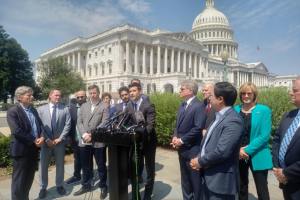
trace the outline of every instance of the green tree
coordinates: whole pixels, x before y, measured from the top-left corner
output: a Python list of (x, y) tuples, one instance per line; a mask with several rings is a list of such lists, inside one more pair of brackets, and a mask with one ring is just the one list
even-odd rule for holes
[(34, 87), (35, 83), (33, 79), (32, 64), (29, 60), (27, 53), (15, 39), (10, 37), (3, 28), (4, 27), (0, 26), (0, 100), (6, 101), (7, 93), (13, 95), (16, 88), (21, 85), (25, 85), (29, 86)]
[(71, 94), (81, 89), (85, 89), (85, 84), (83, 80), (78, 73), (72, 71), (71, 67), (66, 63), (62, 57), (57, 57), (59, 58), (50, 59), (46, 62), (41, 65), (39, 69), (39, 80), (38, 78), (39, 85), (42, 91), (42, 96), (43, 98), (47, 98), (49, 93), (51, 89), (60, 89), (62, 93), (63, 96), (66, 97)]

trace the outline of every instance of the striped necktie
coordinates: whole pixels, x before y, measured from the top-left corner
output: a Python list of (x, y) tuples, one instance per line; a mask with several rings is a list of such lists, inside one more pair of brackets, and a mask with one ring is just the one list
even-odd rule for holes
[(300, 112), (299, 110), (297, 115), (292, 122), (287, 131), (285, 134), (280, 146), (279, 155), (279, 162), (282, 168), (285, 168), (286, 166), (284, 161), (285, 155), (287, 151), (289, 145), (292, 139), (298, 128), (299, 122), (300, 124)]

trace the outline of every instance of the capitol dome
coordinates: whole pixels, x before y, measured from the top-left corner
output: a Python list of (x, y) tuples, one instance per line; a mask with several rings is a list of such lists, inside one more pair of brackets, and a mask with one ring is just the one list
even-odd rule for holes
[(192, 28), (191, 36), (196, 40), (202, 43), (208, 50), (211, 56), (215, 57), (220, 58), (223, 52), (225, 51), (229, 54), (229, 58), (233, 59), (237, 59), (237, 52), (238, 44), (234, 40), (233, 35), (233, 31), (229, 23), (228, 19), (221, 11), (217, 10), (214, 6), (214, 0), (206, 0), (206, 7), (195, 19), (193, 23)]
[(211, 24), (215, 24), (219, 25), (230, 26), (227, 18), (224, 14), (213, 7), (208, 7), (196, 17), (193, 23), (192, 29), (195, 29), (201, 26), (205, 26)]

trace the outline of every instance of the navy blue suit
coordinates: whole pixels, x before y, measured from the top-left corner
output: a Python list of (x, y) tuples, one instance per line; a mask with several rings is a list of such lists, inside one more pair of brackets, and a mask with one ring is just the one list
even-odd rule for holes
[[(243, 131), (243, 122), (239, 115), (230, 107), (220, 118), (212, 129), (209, 127), (201, 145), (201, 150), (203, 147), (204, 155), (201, 156), (201, 151), (198, 156), (198, 161), (200, 165), (202, 174), (202, 181), (203, 185), (202, 190), (204, 194), (204, 200), (221, 199), (235, 199), (235, 195), (238, 193), (239, 183), (238, 160), (239, 162), (239, 151), (240, 143)], [(205, 144), (205, 140), (207, 140), (205, 147), (203, 145)]]
[[(10, 128), (12, 137), (12, 141), (10, 147), (10, 154), (13, 159), (13, 166), (12, 183), (11, 187), (12, 196), (11, 196), (13, 200), (27, 200), (28, 198), (29, 192), (33, 182), (35, 170), (37, 170), (38, 160), (38, 149), (34, 143), (35, 139), (31, 132), (32, 128), (29, 120), (26, 114), (21, 105), (18, 104), (11, 108), (7, 112), (7, 121)], [(41, 121), (35, 109), (31, 107), (31, 110), (35, 118), (37, 129), (38, 137), (40, 137), (43, 130)]]
[(200, 149), (200, 145), (202, 137), (202, 129), (204, 129), (206, 120), (205, 106), (203, 102), (201, 102), (195, 97), (191, 102), (185, 110), (185, 106), (180, 106), (177, 114), (176, 125), (173, 136), (175, 136), (181, 139), (183, 143), (178, 151), (181, 175), (181, 182), (183, 197), (184, 200), (191, 199), (200, 199), (200, 192), (199, 188), (200, 184), (200, 176), (199, 172), (191, 169), (189, 163), (192, 158), (196, 157)]
[[(300, 199), (300, 142), (300, 127), (298, 127), (295, 134), (292, 139), (287, 149), (284, 160), (287, 167), (283, 169), (283, 174), (287, 177), (288, 181), (287, 185), (280, 184), (280, 186), (283, 190), (283, 193), (286, 200), (289, 199), (293, 200)], [(279, 151), (281, 143), (289, 127), (296, 116), (299, 110), (300, 109), (295, 109), (285, 114), (282, 118), (279, 126), (275, 133), (272, 146), (273, 162), (274, 167), (281, 168), (279, 161)]]

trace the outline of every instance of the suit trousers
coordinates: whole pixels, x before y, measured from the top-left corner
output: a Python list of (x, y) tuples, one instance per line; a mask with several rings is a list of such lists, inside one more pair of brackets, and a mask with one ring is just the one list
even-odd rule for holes
[(201, 191), (201, 186), (200, 188), (201, 183), (200, 172), (192, 169), (190, 166), (190, 159), (183, 157), (179, 154), (179, 160), (181, 176), (181, 183), (183, 198), (183, 200), (198, 200), (200, 199)]
[(150, 200), (152, 195), (155, 177), (155, 164), (156, 146), (156, 142), (153, 140), (146, 140), (145, 142), (144, 140), (142, 151), (142, 160), (144, 156), (145, 162), (145, 167), (147, 175), (146, 178), (145, 187), (144, 200)]
[(299, 200), (300, 198), (300, 188), (295, 189), (297, 188), (294, 185), (293, 187), (283, 186), (282, 191), (283, 189), (283, 192), (284, 200)]
[(78, 145), (78, 142), (76, 140), (72, 140), (71, 146), (73, 151), (74, 161), (74, 171), (73, 176), (79, 178), (81, 178), (81, 166), (80, 153), (80, 149)]
[(258, 197), (258, 200), (268, 200), (270, 199), (269, 195), (267, 178), (268, 176), (268, 170), (260, 170), (254, 171), (252, 167), (251, 159), (250, 159), (246, 161), (244, 160), (240, 160), (239, 163), (240, 183), (240, 185), (239, 200), (248, 200), (248, 186), (249, 182), (248, 178), (249, 172), (249, 168), (250, 168), (253, 175), (256, 188)]
[(65, 144), (66, 143), (62, 142), (50, 148), (45, 144), (43, 145), (41, 149), (40, 160), (40, 185), (41, 189), (46, 189), (48, 185), (48, 169), (49, 165), (52, 155), (54, 155), (55, 162), (56, 168), (56, 180), (55, 178), (56, 187), (60, 187), (63, 186), (64, 176), (64, 164), (65, 148)]
[(35, 171), (37, 170), (38, 162), (38, 152), (37, 150), (26, 156), (13, 158), (13, 171), (12, 175), (11, 192), (11, 199), (14, 200), (28, 200), (29, 198), (29, 192), (33, 182), (34, 178)]
[(107, 182), (107, 177), (106, 156), (106, 147), (99, 148), (95, 148), (91, 145), (87, 145), (83, 147), (80, 147), (80, 153), (82, 169), (83, 174), (82, 175), (82, 186), (85, 188), (91, 188), (92, 186), (93, 172), (93, 155), (94, 157), (97, 165), (98, 171), (98, 175), (100, 180), (99, 185), (100, 188), (107, 187), (106, 180)]

